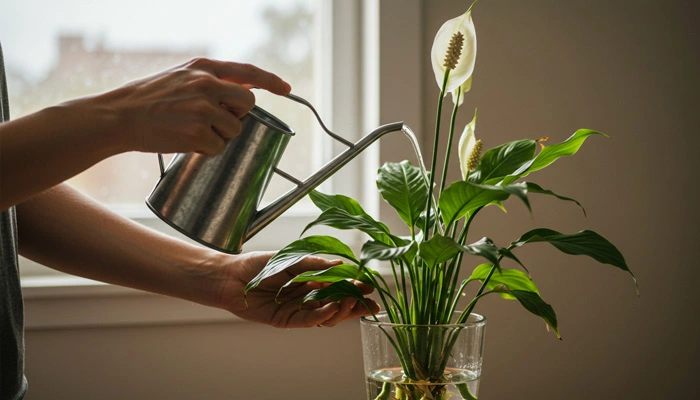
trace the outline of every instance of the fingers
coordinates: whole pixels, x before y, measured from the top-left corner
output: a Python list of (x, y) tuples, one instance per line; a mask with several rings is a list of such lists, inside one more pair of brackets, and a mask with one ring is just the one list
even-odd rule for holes
[(285, 81), (276, 75), (250, 64), (245, 64), (230, 62), (216, 62), (213, 66), (213, 72), (220, 78), (229, 81), (244, 85), (252, 85), (279, 95), (287, 95), (291, 90), (291, 86)]
[(337, 303), (330, 303), (318, 308), (307, 310), (300, 310), (291, 317), (283, 327), (284, 328), (293, 328), (312, 327), (317, 326), (333, 318), (333, 317), (340, 309), (340, 305)]
[(255, 105), (255, 96), (250, 89), (238, 84), (225, 81), (219, 81), (220, 86), (215, 94), (219, 103), (223, 105), (223, 109), (228, 111), (240, 119), (249, 112)]
[(219, 61), (202, 58), (196, 58), (187, 63), (188, 67), (209, 72), (221, 79), (242, 85), (258, 87), (279, 95), (287, 95), (291, 90), (291, 86), (285, 81), (276, 75), (251, 64)]
[(358, 300), (354, 298), (345, 298), (339, 302), (339, 310), (330, 318), (324, 321), (320, 325), (324, 327), (332, 327), (345, 320), (349, 318), (351, 313), (358, 302)]
[[(224, 150), (226, 141), (240, 134), (242, 127), (241, 119), (255, 106), (255, 97), (250, 88), (257, 87), (268, 90), (273, 93), (283, 95), (288, 93), (291, 89), (289, 84), (273, 74), (250, 64), (217, 61), (204, 58), (196, 58), (182, 65), (176, 70), (173, 79), (182, 81), (190, 94), (193, 90), (195, 95), (187, 97), (194, 99), (200, 96), (197, 104), (193, 103), (190, 113), (197, 118), (198, 132), (193, 133), (190, 129), (191, 138), (195, 140), (194, 151), (204, 154), (216, 154)], [(207, 102), (205, 106), (201, 101)]]
[(363, 295), (368, 295), (374, 292), (374, 287), (368, 284), (358, 281), (354, 281), (353, 283), (359, 288)]
[(242, 123), (240, 119), (230, 111), (226, 105), (223, 104), (219, 107), (223, 110), (213, 117), (211, 123), (213, 131), (219, 135), (222, 139), (227, 140), (237, 136), (242, 131)]
[(315, 271), (324, 270), (332, 267), (338, 265), (342, 264), (342, 260), (328, 260), (321, 257), (315, 256), (307, 256), (286, 270), (295, 276), (307, 271)]
[(364, 299), (363, 301), (353, 298), (346, 298), (337, 303), (339, 306), (339, 310), (328, 319), (316, 325), (322, 327), (334, 327), (339, 323), (346, 320), (354, 319), (378, 313), (381, 307), (372, 299)]

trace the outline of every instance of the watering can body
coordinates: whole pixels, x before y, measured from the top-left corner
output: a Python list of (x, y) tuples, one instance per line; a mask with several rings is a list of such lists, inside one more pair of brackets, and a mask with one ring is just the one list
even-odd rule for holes
[[(257, 106), (241, 119), (242, 129), (240, 134), (228, 142), (223, 152), (214, 156), (192, 153), (176, 154), (166, 169), (161, 165), (161, 177), (146, 201), (147, 205), (158, 217), (183, 234), (200, 243), (223, 252), (233, 254), (240, 253), (244, 243), (380, 137), (389, 132), (401, 130), (404, 123), (398, 122), (380, 127), (356, 143), (344, 142), (348, 148), (303, 182), (276, 168), (289, 141), (294, 136), (294, 131), (271, 114)], [(260, 211), (258, 207), (274, 172), (294, 183), (296, 187), (280, 197)]]

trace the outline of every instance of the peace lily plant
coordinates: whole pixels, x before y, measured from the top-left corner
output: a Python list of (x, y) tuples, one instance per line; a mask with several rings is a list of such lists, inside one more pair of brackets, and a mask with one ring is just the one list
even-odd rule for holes
[[(473, 3), (467, 12), (444, 23), (436, 35), (431, 52), (431, 61), (440, 92), (438, 101), (431, 169), (412, 165), (407, 161), (386, 163), (378, 171), (376, 184), (382, 198), (393, 207), (410, 231), (410, 236), (395, 236), (387, 226), (368, 215), (357, 201), (343, 195), (329, 195), (314, 191), (309, 196), (322, 213), (303, 230), (319, 225), (363, 231), (369, 238), (362, 247), (359, 257), (345, 244), (332, 236), (316, 235), (303, 237), (280, 250), (248, 285), (245, 292), (255, 288), (261, 281), (286, 269), (308, 255), (322, 254), (342, 257), (346, 262), (326, 270), (301, 273), (286, 284), (313, 281), (323, 282), (327, 285), (309, 293), (303, 301), (334, 301), (351, 296), (363, 302), (363, 295), (353, 280), (361, 281), (374, 287), (384, 307), (383, 319), (394, 324), (425, 326), (459, 325), (466, 323), (479, 299), (492, 294), (519, 302), (526, 310), (543, 319), (548, 327), (559, 337), (557, 319), (552, 307), (543, 300), (527, 269), (516, 256), (517, 248), (536, 242), (544, 242), (569, 255), (584, 255), (632, 274), (619, 250), (601, 235), (589, 230), (566, 234), (545, 228), (530, 230), (504, 247), (485, 237), (468, 244), (471, 224), (482, 209), (488, 206), (504, 207), (503, 202), (514, 196), (530, 210), (530, 194), (546, 195), (574, 203), (583, 209), (577, 201), (557, 194), (523, 178), (550, 165), (559, 158), (575, 154), (589, 136), (607, 136), (589, 129), (580, 129), (561, 143), (544, 146), (542, 140), (524, 139), (506, 143), (482, 153), (482, 143), (475, 135), (477, 113), (465, 127), (459, 140), (458, 149), (462, 180), (448, 183), (446, 179), (457, 112), (470, 88), (476, 55), (476, 35), (471, 13)], [(476, 399), (476, 390), (463, 383), (455, 383), (452, 392), (444, 385), (448, 380), (447, 362), (451, 359), (459, 330), (442, 333), (428, 329), (408, 331), (390, 327), (382, 329), (400, 362), (400, 376), (384, 383), (370, 398), (385, 399), (440, 399), (453, 398)], [(437, 180), (436, 165), (443, 102), (449, 92), (453, 105), (444, 164)], [(367, 266), (373, 259), (388, 263), (392, 273), (386, 277)], [(473, 296), (464, 308), (458, 308), (473, 283)], [(470, 275), (462, 280), (462, 268), (475, 266)], [(505, 259), (518, 268), (506, 268), (502, 265)], [(379, 321), (379, 316), (374, 314), (370, 320)]]

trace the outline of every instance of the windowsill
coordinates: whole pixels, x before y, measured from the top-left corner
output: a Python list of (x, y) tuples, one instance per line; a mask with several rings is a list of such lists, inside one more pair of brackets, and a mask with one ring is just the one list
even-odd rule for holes
[(242, 320), (225, 311), (182, 300), (66, 275), (60, 276), (42, 276), (23, 278), (22, 282), (25, 305), (25, 326), (26, 330), (127, 326), (233, 322)]
[[(126, 326), (160, 325), (243, 322), (244, 321), (223, 310), (208, 307), (187, 301), (55, 272), (43, 272), (35, 267), (21, 277), (21, 283), (25, 306), (25, 328), (30, 330)], [(260, 235), (244, 245), (244, 251), (267, 250), (279, 249), (297, 238), (302, 227), (309, 223), (318, 215), (318, 211), (312, 211), (307, 208), (291, 208), (287, 214), (272, 223), (268, 229), (276, 235)], [(187, 239), (152, 215), (127, 215), (123, 216), (129, 217), (148, 227), (169, 233), (181, 239)], [(332, 234), (342, 240), (357, 252), (359, 250), (360, 236), (350, 231), (339, 231), (321, 227), (315, 230), (317, 234)]]

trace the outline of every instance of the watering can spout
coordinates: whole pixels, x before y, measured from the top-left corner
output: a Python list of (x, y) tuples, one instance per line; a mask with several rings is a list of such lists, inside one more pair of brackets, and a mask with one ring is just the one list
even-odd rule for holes
[(311, 176), (302, 182), (279, 170), (274, 171), (297, 186), (292, 189), (254, 215), (244, 235), (243, 242), (247, 241), (314, 189), (381, 137), (392, 132), (405, 130), (404, 122), (394, 122), (377, 128), (354, 144), (344, 141), (348, 148), (331, 160)]
[[(165, 169), (160, 155), (161, 177), (146, 201), (149, 208), (164, 221), (188, 237), (204, 245), (226, 253), (239, 254), (244, 243), (382, 136), (390, 132), (409, 129), (400, 122), (380, 126), (355, 144), (333, 133), (326, 128), (315, 109), (305, 100), (289, 93), (290, 99), (305, 105), (313, 111), (325, 132), (348, 148), (303, 182), (277, 168), (279, 162), (291, 137), (296, 135), (291, 128), (271, 114), (256, 106), (241, 120), (241, 133), (229, 141), (222, 153), (210, 156), (193, 153), (177, 154)], [(261, 210), (257, 209), (274, 173), (296, 184), (294, 188)]]

